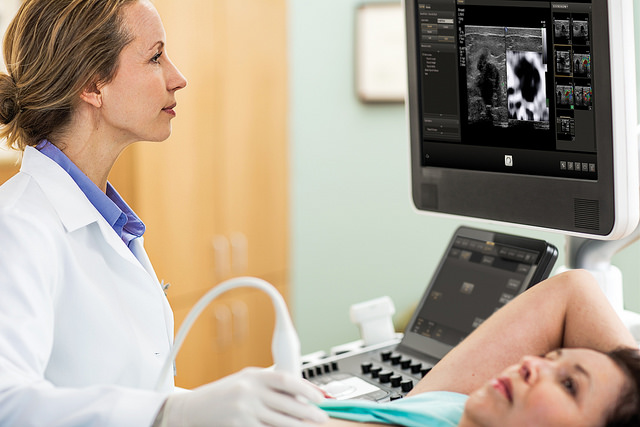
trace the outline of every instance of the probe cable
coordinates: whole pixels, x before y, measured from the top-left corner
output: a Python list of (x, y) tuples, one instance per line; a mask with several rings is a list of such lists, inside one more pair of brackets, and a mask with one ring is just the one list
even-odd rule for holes
[(274, 369), (283, 372), (287, 372), (295, 376), (301, 376), (300, 342), (292, 322), (283, 297), (274, 286), (264, 280), (253, 277), (237, 277), (223, 282), (209, 290), (191, 309), (182, 324), (175, 338), (173, 347), (162, 368), (154, 390), (160, 391), (163, 383), (173, 363), (182, 344), (194, 322), (211, 301), (226, 291), (240, 287), (251, 287), (259, 289), (267, 293), (271, 300), (275, 309), (276, 319), (272, 342), (272, 354), (274, 362)]

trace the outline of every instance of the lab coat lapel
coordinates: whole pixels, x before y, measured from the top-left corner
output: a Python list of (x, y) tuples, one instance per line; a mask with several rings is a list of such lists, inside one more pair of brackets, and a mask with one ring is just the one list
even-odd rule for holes
[[(162, 284), (160, 284), (158, 279), (146, 252), (144, 249), (143, 237), (140, 237), (133, 240), (130, 245), (130, 250), (135, 256), (139, 262), (159, 287), (162, 288)], [(168, 302), (163, 307), (165, 318), (167, 322), (167, 333), (170, 344), (173, 344), (173, 332), (174, 326), (173, 313)], [(164, 289), (162, 289), (163, 293)]]
[(159, 283), (159, 281), (154, 270), (146, 252), (144, 249), (144, 241), (142, 236), (133, 240), (132, 241), (129, 248), (132, 253), (142, 266), (148, 273), (152, 277), (155, 282)]
[(140, 247), (135, 256), (91, 203), (69, 174), (60, 167), (57, 163), (34, 148), (29, 146), (25, 148), (21, 171), (32, 176), (49, 196), (51, 202), (66, 230), (71, 233), (96, 221), (104, 239), (109, 245), (116, 252), (123, 258), (145, 272), (160, 287), (156, 276), (146, 255), (141, 259), (135, 258), (145, 251)]
[(98, 213), (99, 217), (97, 220), (100, 230), (106, 242), (123, 258), (134, 265), (138, 268), (143, 269), (145, 273), (149, 275), (152, 280), (160, 287), (154, 272), (153, 274), (149, 271), (150, 265), (146, 266), (142, 264), (142, 261), (137, 258), (137, 254), (135, 255), (115, 232), (102, 216)]
[(122, 259), (123, 265), (118, 264), (117, 268), (122, 269), (131, 268), (130, 273), (132, 278), (137, 274), (140, 278), (140, 283), (146, 283), (152, 292), (157, 292), (162, 297), (165, 324), (167, 336), (170, 345), (173, 341), (173, 315), (167, 299), (162, 293), (162, 288), (152, 267), (148, 257), (143, 247), (143, 239), (139, 238), (133, 240), (131, 251), (127, 246), (87, 198), (68, 173), (53, 160), (32, 147), (26, 147), (22, 161), (21, 172), (30, 175), (36, 181), (50, 201), (66, 231), (72, 233), (83, 228), (88, 228), (96, 223), (104, 243), (103, 249), (111, 250), (118, 255), (115, 259)]

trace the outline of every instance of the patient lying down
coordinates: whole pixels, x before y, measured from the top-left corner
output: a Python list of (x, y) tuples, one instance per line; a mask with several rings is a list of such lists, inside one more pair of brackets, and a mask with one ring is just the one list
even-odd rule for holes
[(333, 418), (324, 426), (333, 427), (389, 424), (407, 426), (513, 427), (640, 426), (640, 356), (635, 341), (608, 303), (591, 274), (584, 271), (574, 270), (550, 278), (530, 289), (499, 310), (441, 360), (406, 398), (385, 404), (362, 401), (342, 401), (328, 400), (321, 405)]

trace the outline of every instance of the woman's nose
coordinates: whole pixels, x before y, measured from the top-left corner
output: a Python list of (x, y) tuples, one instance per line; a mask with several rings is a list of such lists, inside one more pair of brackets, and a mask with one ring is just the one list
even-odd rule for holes
[(183, 88), (187, 86), (187, 81), (185, 77), (175, 65), (172, 61), (169, 60), (170, 67), (169, 76), (167, 80), (168, 87), (170, 91), (176, 91)]
[(549, 360), (539, 357), (531, 356), (527, 356), (522, 359), (521, 364), (519, 369), (519, 373), (521, 377), (526, 383), (531, 384), (535, 383), (543, 374), (551, 369), (551, 363)]

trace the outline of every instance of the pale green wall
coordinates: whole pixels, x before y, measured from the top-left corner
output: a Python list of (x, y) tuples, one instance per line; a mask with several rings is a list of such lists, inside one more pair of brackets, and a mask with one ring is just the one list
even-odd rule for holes
[[(385, 295), (393, 298), (399, 316), (409, 311), (422, 294), (451, 235), (461, 221), (417, 214), (412, 210), (409, 193), (409, 160), (404, 105), (369, 105), (360, 103), (354, 93), (354, 14), (361, 0), (289, 0), (290, 103), (292, 258), (292, 309), (304, 354), (359, 339), (359, 330), (350, 322), (348, 311), (351, 304)], [(629, 283), (640, 283), (639, 245), (633, 245), (615, 259)], [(533, 232), (525, 229), (466, 221), (468, 225), (541, 238), (555, 243), (563, 253), (564, 237), (553, 233)], [(628, 285), (626, 298), (628, 307), (640, 309), (638, 286)]]

